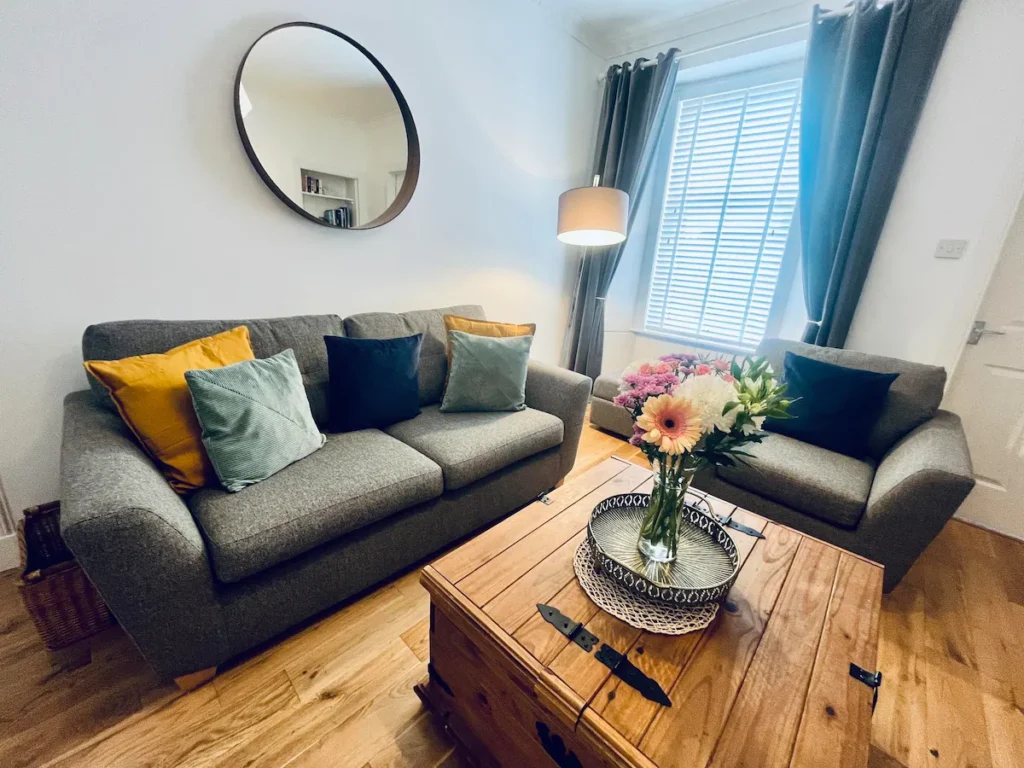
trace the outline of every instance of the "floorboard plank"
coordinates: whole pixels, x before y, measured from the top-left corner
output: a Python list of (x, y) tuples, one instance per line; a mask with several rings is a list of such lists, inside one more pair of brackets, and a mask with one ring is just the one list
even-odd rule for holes
[(879, 631), (878, 668), (883, 671), (883, 681), (873, 719), (872, 742), (879, 751), (909, 768), (922, 768), (928, 764), (929, 757), (925, 729), (927, 718), (926, 672), (924, 658), (926, 640), (924, 596), (920, 589), (904, 582), (883, 599)]

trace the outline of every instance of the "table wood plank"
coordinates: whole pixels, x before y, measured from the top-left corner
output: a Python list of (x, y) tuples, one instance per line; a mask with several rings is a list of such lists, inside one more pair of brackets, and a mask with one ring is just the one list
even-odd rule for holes
[(765, 538), (756, 545), (743, 568), (716, 623), (712, 625), (669, 693), (673, 706), (659, 711), (640, 743), (642, 751), (662, 766), (704, 766), (708, 761), (737, 695), (795, 558), (801, 539), (799, 535), (785, 527), (770, 524), (764, 530)]
[[(641, 632), (627, 654), (633, 663), (661, 685), (663, 690), (670, 691), (704, 633), (712, 631), (714, 623), (708, 629), (679, 636)], [(631, 743), (637, 745), (661, 706), (649, 700), (614, 676), (610, 676), (590, 702), (591, 707)], [(730, 528), (726, 528), (737, 547), (741, 574), (753, 550), (762, 540)], [(763, 532), (768, 523), (765, 519), (737, 509), (734, 515), (737, 521)]]
[(587, 535), (582, 529), (552, 553), (483, 607), (484, 612), (511, 636), (536, 613), (538, 603), (547, 603), (574, 577), (572, 563), (577, 548)]
[[(483, 606), (586, 527), (593, 508), (600, 501), (613, 495), (630, 492), (651, 479), (650, 471), (637, 466), (627, 466), (625, 470), (586, 495), (563, 511), (519, 540), (457, 583), (459, 590), (479, 606)], [(546, 596), (551, 597), (557, 590)]]
[[(539, 613), (534, 613), (514, 634), (514, 638), (537, 658), (540, 663), (547, 667), (566, 646), (568, 640), (542, 617)], [(586, 624), (601, 610), (586, 594), (577, 580), (573, 578), (547, 603), (557, 608), (566, 616)]]
[(851, 661), (869, 672), (876, 672), (878, 629), (882, 582), (882, 570), (844, 554), (840, 558), (838, 572), (813, 671), (791, 766), (812, 766), (860, 767), (867, 763), (871, 734), (871, 711), (872, 689), (849, 675)]
[(623, 461), (604, 461), (548, 494), (550, 505), (538, 500), (463, 544), (434, 563), (434, 568), (453, 584), (458, 582), (487, 562), (498, 556), (509, 547), (591, 492), (629, 468), (630, 464)]
[(770, 768), (788, 765), (792, 756), (812, 670), (835, 580), (840, 556), (839, 551), (808, 538), (803, 538), (779, 598), (712, 756), (714, 762), (722, 765)]

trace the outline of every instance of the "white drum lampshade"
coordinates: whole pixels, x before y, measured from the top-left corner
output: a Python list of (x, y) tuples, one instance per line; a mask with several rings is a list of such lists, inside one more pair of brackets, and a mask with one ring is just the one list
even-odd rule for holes
[(626, 240), (629, 198), (628, 194), (616, 188), (594, 186), (570, 189), (559, 196), (558, 219), (558, 239), (566, 244), (586, 246), (606, 246), (616, 244)]

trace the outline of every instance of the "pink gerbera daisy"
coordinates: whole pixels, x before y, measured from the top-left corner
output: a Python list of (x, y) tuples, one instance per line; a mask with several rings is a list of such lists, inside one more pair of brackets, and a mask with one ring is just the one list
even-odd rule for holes
[(660, 450), (668, 454), (680, 454), (692, 449), (701, 438), (701, 429), (700, 420), (692, 403), (686, 398), (667, 394), (647, 399), (643, 407), (642, 414), (637, 418), (636, 426), (645, 431), (641, 438), (646, 442), (657, 445)]

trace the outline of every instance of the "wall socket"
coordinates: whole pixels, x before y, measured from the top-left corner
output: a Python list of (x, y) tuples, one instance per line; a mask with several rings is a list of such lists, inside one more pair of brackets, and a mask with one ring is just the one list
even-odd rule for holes
[(939, 241), (935, 254), (935, 258), (944, 259), (959, 259), (964, 256), (968, 243), (966, 240), (944, 239)]

